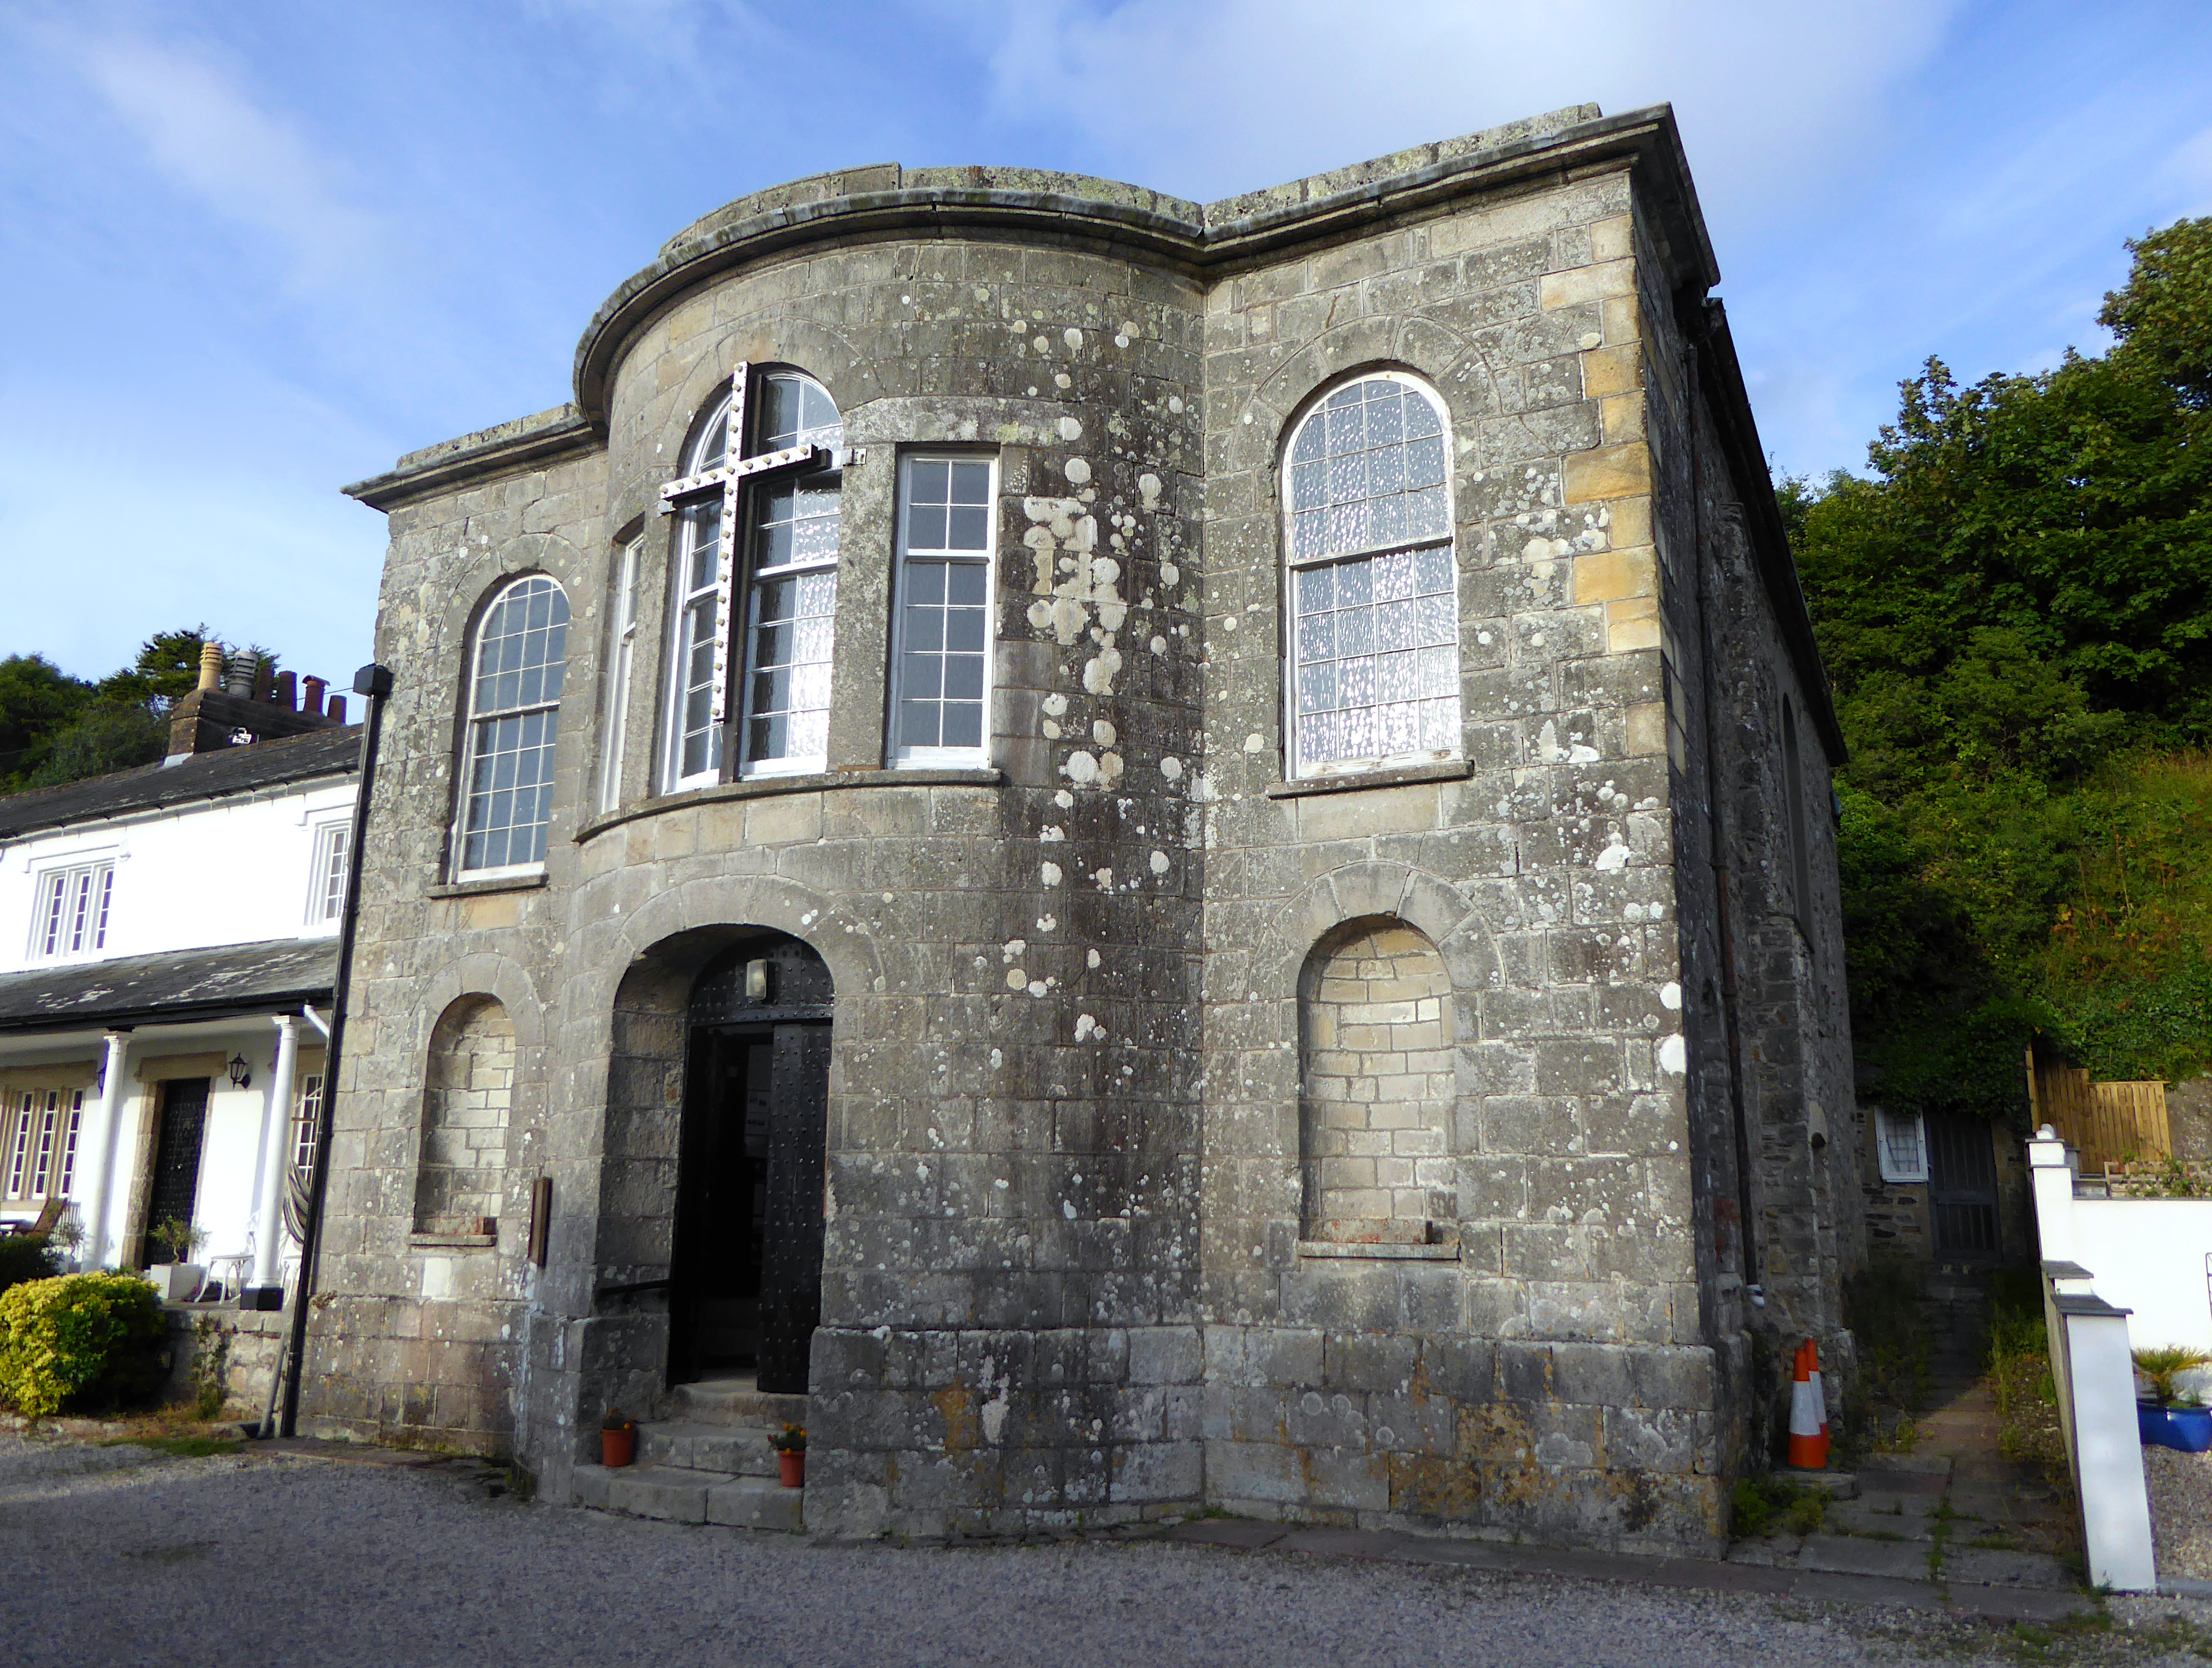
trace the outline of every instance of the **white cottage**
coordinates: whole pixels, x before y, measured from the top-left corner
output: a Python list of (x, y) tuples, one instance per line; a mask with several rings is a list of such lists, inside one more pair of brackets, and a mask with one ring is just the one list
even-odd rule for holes
[(249, 662), (228, 680), (219, 648), (210, 644), (198, 690), (173, 712), (171, 754), (163, 763), (0, 801), (0, 1225), (16, 1232), (45, 1218), (86, 1268), (173, 1263), (155, 1231), (179, 1221), (197, 1230), (179, 1299), (241, 1299), (246, 1307), (277, 1308), (296, 1248), (284, 1222), (293, 1172), (311, 1160), (323, 1081), (321, 1065), (356, 791), (359, 729), (346, 726), (342, 699), (324, 707), (322, 680), (257, 676)]

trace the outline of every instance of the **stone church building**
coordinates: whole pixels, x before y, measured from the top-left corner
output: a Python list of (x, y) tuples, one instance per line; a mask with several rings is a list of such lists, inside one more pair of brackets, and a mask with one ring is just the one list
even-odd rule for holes
[[(854, 168), (744, 197), (680, 232), (589, 321), (568, 405), (418, 452), (349, 491), (390, 518), (376, 653), (398, 675), (365, 847), (366, 886), (304, 1403), (310, 1429), (514, 1452), (549, 1494), (736, 1522), (759, 1469), (702, 1410), (799, 1415), (811, 1433), (804, 1517), (817, 1533), (1010, 1531), (1196, 1508), (1607, 1544), (1709, 1547), (1724, 1530), (1729, 1479), (1765, 1461), (1779, 1356), (1809, 1333), (1847, 1370), (1838, 1282), (1863, 1252), (1829, 771), (1842, 746), (1715, 284), (1719, 277), (1670, 112), (1582, 107), (1207, 205), (1090, 178), (1000, 168)], [(595, 1465), (610, 1404), (665, 1428), (628, 1498)]]

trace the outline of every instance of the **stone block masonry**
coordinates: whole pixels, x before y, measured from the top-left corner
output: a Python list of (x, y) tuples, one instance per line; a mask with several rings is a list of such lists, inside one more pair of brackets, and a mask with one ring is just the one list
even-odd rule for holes
[[(513, 1450), (560, 1495), (610, 1403), (644, 1410), (712, 1340), (698, 1232), (713, 1027), (696, 1003), (733, 956), (818, 967), (825, 999), (773, 1025), (829, 1024), (817, 1322), (811, 1335), (808, 1524), (833, 1534), (1010, 1532), (1219, 1505), (1285, 1519), (1651, 1547), (1711, 1546), (1724, 1531), (1726, 1485), (1759, 1452), (1753, 1329), (1778, 1323), (1837, 1350), (1850, 1143), (1808, 1138), (1851, 1123), (1831, 838), (1778, 863), (1791, 786), (1773, 749), (1786, 700), (1820, 807), (1838, 742), (1711, 288), (1717, 277), (1669, 113), (1576, 109), (1208, 207), (1105, 182), (1011, 170), (854, 170), (739, 200), (678, 235), (591, 321), (571, 405), (416, 454), (353, 491), (391, 516), (377, 653), (398, 673), (366, 850), (368, 880), (307, 1403), (321, 1430)], [(659, 512), (740, 368), (812, 378), (842, 423), (820, 754), (772, 772), (742, 764), (735, 726), (720, 782), (672, 770), (694, 681), (685, 514)], [(570, 606), (543, 866), (473, 880), (452, 840), (476, 621), (495, 588), (526, 573), (551, 577)], [(891, 723), (958, 647), (916, 613), (906, 458), (987, 461), (983, 746), (916, 753)], [(732, 709), (774, 696), (746, 626), (772, 594), (741, 543), (730, 576)], [(537, 1184), (551, 1186), (542, 1267), (528, 1254)], [(1744, 1292), (1761, 1275), (1787, 1299), (1762, 1318)]]

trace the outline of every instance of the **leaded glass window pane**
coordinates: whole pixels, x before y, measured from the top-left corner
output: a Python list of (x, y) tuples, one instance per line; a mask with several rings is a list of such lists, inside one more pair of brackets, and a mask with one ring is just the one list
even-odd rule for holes
[(1455, 567), (1450, 542), (1447, 436), (1440, 409), (1423, 390), (1401, 379), (1378, 375), (1331, 392), (1304, 420), (1288, 447), (1285, 504), (1293, 603), (1289, 671), (1294, 758), (1300, 771), (1456, 750), (1461, 744)]
[(479, 626), (468, 766), (462, 817), (461, 869), (464, 873), (542, 862), (550, 810), (553, 758), (569, 610), (564, 591), (549, 577), (534, 575), (513, 584), (495, 600)]

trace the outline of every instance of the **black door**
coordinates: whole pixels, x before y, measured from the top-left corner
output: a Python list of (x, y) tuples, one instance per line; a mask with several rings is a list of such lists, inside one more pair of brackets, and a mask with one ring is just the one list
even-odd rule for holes
[(1936, 1252), (1939, 1257), (1953, 1261), (1985, 1263), (1998, 1261), (2002, 1248), (1997, 1204), (1996, 1173), (1991, 1127), (1986, 1121), (1970, 1116), (1930, 1116), (1926, 1122), (1929, 1149), (1929, 1192)]
[(210, 1091), (209, 1079), (172, 1079), (164, 1085), (147, 1219), (149, 1229), (177, 1219), (190, 1223), (195, 1211), (198, 1176)]
[(812, 1332), (819, 1321), (830, 1033), (828, 971), (802, 943), (784, 941), (743, 946), (709, 964), (694, 987), (671, 1284), (670, 1382), (753, 1371), (762, 1391), (804, 1393)]

